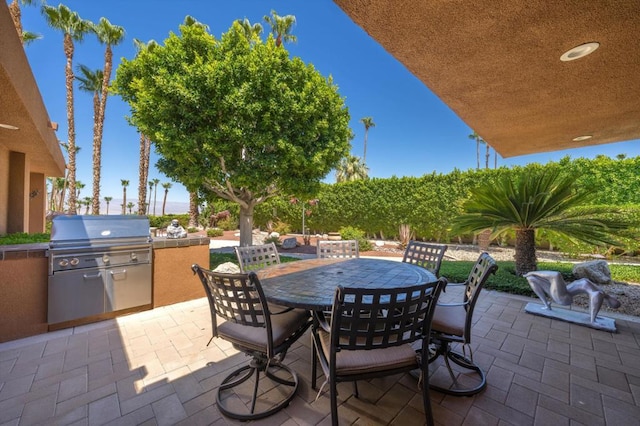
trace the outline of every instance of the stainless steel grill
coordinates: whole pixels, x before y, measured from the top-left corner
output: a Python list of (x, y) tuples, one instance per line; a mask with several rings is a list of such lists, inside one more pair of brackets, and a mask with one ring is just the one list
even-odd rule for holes
[(152, 300), (152, 250), (149, 223), (147, 216), (128, 215), (116, 216), (77, 216), (58, 216), (53, 219), (49, 252), (48, 309), (48, 323), (54, 324), (150, 304)]

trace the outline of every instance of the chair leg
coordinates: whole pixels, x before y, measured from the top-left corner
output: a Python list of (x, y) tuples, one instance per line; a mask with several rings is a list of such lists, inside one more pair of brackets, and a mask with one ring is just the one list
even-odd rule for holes
[(422, 373), (422, 390), (423, 406), (425, 413), (425, 418), (427, 426), (433, 426), (434, 422), (431, 404), (430, 397), (430, 393), (428, 365), (421, 369)]
[(337, 385), (335, 380), (330, 380), (330, 386), (331, 420), (333, 426), (338, 426), (338, 419), (337, 396)]
[[(234, 371), (223, 380), (218, 389), (216, 396), (216, 401), (219, 411), (224, 415), (230, 418), (244, 421), (260, 419), (267, 417), (286, 407), (295, 396), (299, 383), (296, 373), (288, 367), (272, 361), (270, 365), (267, 364), (266, 359), (256, 357), (248, 364)], [(269, 379), (275, 383), (284, 385), (288, 387), (288, 391), (283, 391), (283, 399), (269, 405), (266, 409), (256, 412), (256, 402), (258, 398), (258, 394), (260, 377), (262, 373)], [(250, 379), (255, 374), (255, 379), (253, 389), (253, 393), (250, 404), (250, 409), (246, 407), (246, 412), (233, 411), (228, 401), (241, 401), (233, 405), (234, 408), (245, 404), (235, 392), (234, 388), (239, 385)], [(277, 370), (285, 372), (291, 379), (280, 377), (276, 374)]]
[(316, 389), (317, 381), (316, 377), (317, 373), (317, 364), (318, 360), (317, 357), (318, 355), (315, 341), (313, 337), (313, 333), (311, 333), (311, 348), (312, 366), (311, 387), (314, 391)]
[[(447, 394), (457, 396), (470, 396), (480, 392), (487, 386), (485, 372), (470, 359), (464, 355), (452, 350), (448, 341), (438, 341), (439, 345), (437, 349), (436, 355), (429, 359), (429, 364), (439, 356), (443, 356), (445, 364), (453, 383), (451, 386), (447, 387), (440, 386), (434, 383), (429, 384), (431, 389)], [(451, 367), (450, 361), (463, 368), (472, 372), (476, 376), (478, 384), (469, 388), (458, 388), (458, 381)]]

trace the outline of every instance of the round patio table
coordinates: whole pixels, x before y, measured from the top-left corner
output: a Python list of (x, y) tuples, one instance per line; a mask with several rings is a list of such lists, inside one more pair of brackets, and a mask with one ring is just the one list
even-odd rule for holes
[(379, 259), (359, 258), (349, 259), (311, 259), (279, 264), (268, 268), (257, 271), (267, 300), (272, 303), (289, 307), (319, 311), (331, 309), (336, 288), (339, 284), (344, 287), (375, 288), (390, 288), (407, 287), (426, 282), (432, 282), (437, 280), (436, 276), (424, 268), (407, 263)]

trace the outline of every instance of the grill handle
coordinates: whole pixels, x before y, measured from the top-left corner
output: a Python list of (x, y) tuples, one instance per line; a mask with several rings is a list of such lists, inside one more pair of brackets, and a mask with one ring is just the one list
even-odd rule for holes
[(97, 272), (95, 275), (83, 274), (83, 278), (86, 280), (91, 279), (96, 279), (101, 277), (101, 272)]

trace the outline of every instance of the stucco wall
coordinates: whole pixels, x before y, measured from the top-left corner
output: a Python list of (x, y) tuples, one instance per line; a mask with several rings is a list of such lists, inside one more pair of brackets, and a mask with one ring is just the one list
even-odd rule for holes
[(0, 144), (0, 235), (7, 234), (8, 207), (9, 177), (9, 153), (8, 149)]
[(153, 301), (153, 306), (158, 307), (199, 298), (206, 296), (200, 280), (191, 270), (191, 265), (195, 263), (209, 268), (209, 253), (208, 238), (205, 245), (178, 246), (170, 248), (154, 248), (154, 261), (153, 268), (154, 272)]

